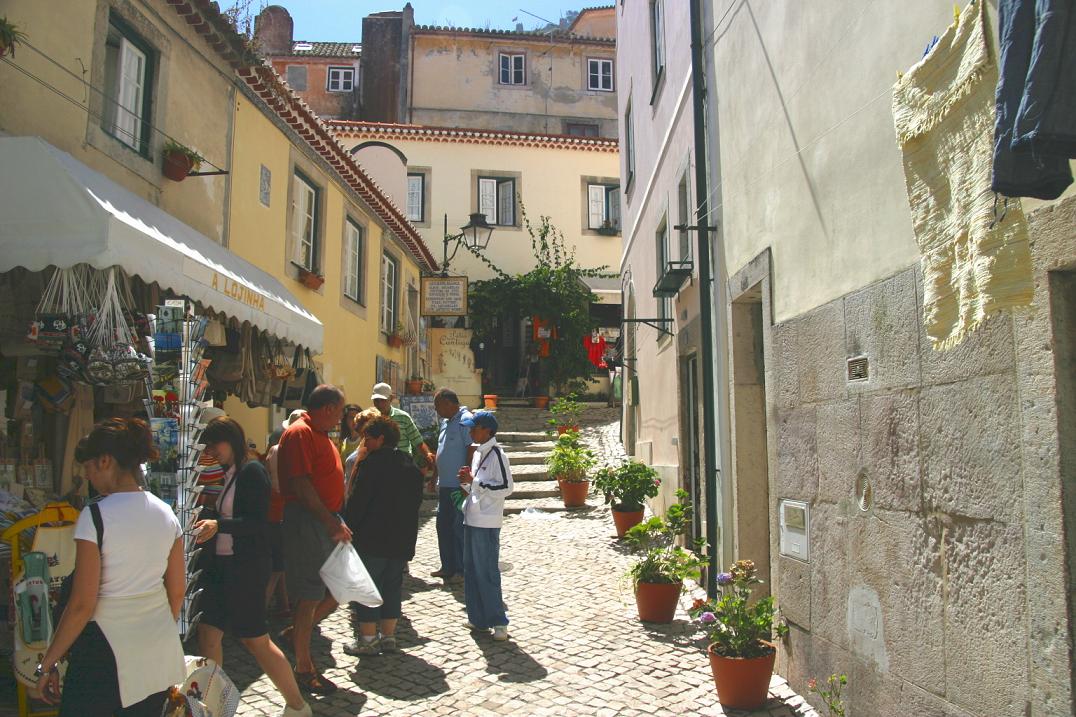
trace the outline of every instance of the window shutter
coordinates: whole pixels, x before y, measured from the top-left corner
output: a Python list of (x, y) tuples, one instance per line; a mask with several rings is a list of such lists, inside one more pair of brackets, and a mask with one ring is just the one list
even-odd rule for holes
[(513, 58), (513, 82), (516, 84), (525, 84), (525, 55), (515, 55)]
[(126, 144), (136, 149), (141, 146), (141, 113), (144, 97), (146, 58), (144, 54), (125, 38), (121, 38), (119, 60), (120, 66), (119, 70), (115, 130), (114, 134)]
[(499, 55), (500, 67), (500, 84), (511, 84), (511, 56), (504, 54)]
[(502, 180), (497, 183), (497, 209), (498, 223), (502, 225), (510, 226), (515, 224), (514, 215), (515, 205), (514, 180)]
[(589, 223), (588, 225), (590, 229), (600, 229), (605, 219), (606, 189), (603, 185), (592, 184), (588, 186), (588, 207)]
[(293, 248), (294, 255), (293, 258), (296, 263), (302, 264), (303, 242), (301, 227), (303, 226), (304, 218), (304, 213), (302, 208), (303, 202), (303, 193), (304, 185), (297, 176), (293, 176), (292, 206), (291, 206), (293, 222), (292, 228)]
[(497, 183), (495, 179), (479, 179), (479, 212), (485, 214), (487, 221), (492, 224), (498, 223), (497, 206)]
[(620, 196), (620, 189), (618, 185), (611, 187), (606, 187), (607, 213), (607, 218), (611, 226), (615, 227), (619, 229), (621, 225)]

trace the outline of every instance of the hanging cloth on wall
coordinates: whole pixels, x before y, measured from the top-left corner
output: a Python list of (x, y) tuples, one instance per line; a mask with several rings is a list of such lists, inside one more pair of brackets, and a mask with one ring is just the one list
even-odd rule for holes
[(994, 194), (990, 191), (995, 87), (997, 75), (988, 40), (982, 1), (970, 4), (941, 38), (935, 47), (898, 81), (894, 89), (893, 106), (896, 134), (902, 151), (914, 233), (919, 247), (924, 278), (924, 324), (935, 351), (955, 347), (988, 316), (1001, 310), (1030, 303), (1033, 293), (1026, 219), (1017, 199), (998, 218)]
[(537, 355), (542, 358), (550, 356), (551, 344), (557, 337), (556, 329), (551, 320), (547, 320), (537, 316), (532, 317), (532, 339), (536, 347)]
[(592, 334), (585, 336), (583, 340), (584, 347), (587, 352), (589, 361), (597, 368), (603, 369), (608, 368), (604, 358), (607, 346), (607, 343), (604, 337), (596, 332)]

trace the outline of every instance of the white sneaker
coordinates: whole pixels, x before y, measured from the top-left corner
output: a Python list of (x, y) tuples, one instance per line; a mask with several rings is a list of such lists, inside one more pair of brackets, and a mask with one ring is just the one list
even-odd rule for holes
[(280, 717), (313, 717), (312, 707), (307, 703), (305, 701), (303, 707), (299, 709), (292, 709), (286, 705), (282, 713), (281, 711)]
[(508, 629), (508, 625), (499, 625), (493, 627), (493, 639), (497, 641), (507, 641), (509, 638)]

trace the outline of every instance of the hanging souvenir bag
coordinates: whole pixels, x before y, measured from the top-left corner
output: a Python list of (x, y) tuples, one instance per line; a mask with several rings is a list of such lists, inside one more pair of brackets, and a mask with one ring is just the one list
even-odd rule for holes
[(307, 396), (312, 389), (308, 384), (314, 373), (313, 363), (307, 350), (296, 347), (292, 364), (294, 371), (292, 377), (288, 379), (278, 399), (279, 406), (289, 411), (303, 407)]
[(90, 298), (87, 288), (87, 269), (83, 267), (71, 267), (55, 270), (44, 291), (35, 311), (35, 318), (31, 325), (27, 338), (43, 349), (59, 351), (69, 337), (72, 322), (77, 322), (77, 317), (91, 309)]

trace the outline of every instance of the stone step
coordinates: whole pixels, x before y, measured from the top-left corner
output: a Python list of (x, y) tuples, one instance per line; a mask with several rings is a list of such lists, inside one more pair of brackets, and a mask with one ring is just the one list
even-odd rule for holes
[(551, 455), (550, 451), (506, 451), (506, 454), (512, 466), (533, 465), (544, 465)]
[(521, 500), (514, 502), (506, 501), (505, 512), (506, 516), (515, 516), (525, 511), (529, 508), (534, 508), (542, 512), (563, 513), (571, 511), (581, 511), (595, 508), (598, 503), (590, 503), (586, 506), (578, 508), (568, 509), (564, 508), (563, 501), (559, 498), (540, 498), (534, 499)]
[(544, 432), (534, 431), (498, 431), (497, 436), (498, 443), (522, 443), (547, 442), (552, 439)]
[(544, 462), (540, 464), (530, 464), (512, 465), (512, 473), (514, 481), (525, 481), (544, 480), (548, 479), (548, 471)]
[(533, 442), (519, 443), (501, 444), (506, 453), (510, 455), (535, 452), (542, 453), (550, 453), (555, 445), (552, 441), (545, 441), (543, 442)]
[(529, 480), (516, 483), (513, 493), (506, 499), (506, 506), (513, 505), (518, 501), (540, 498), (560, 498), (560, 492), (558, 484), (555, 480)]

